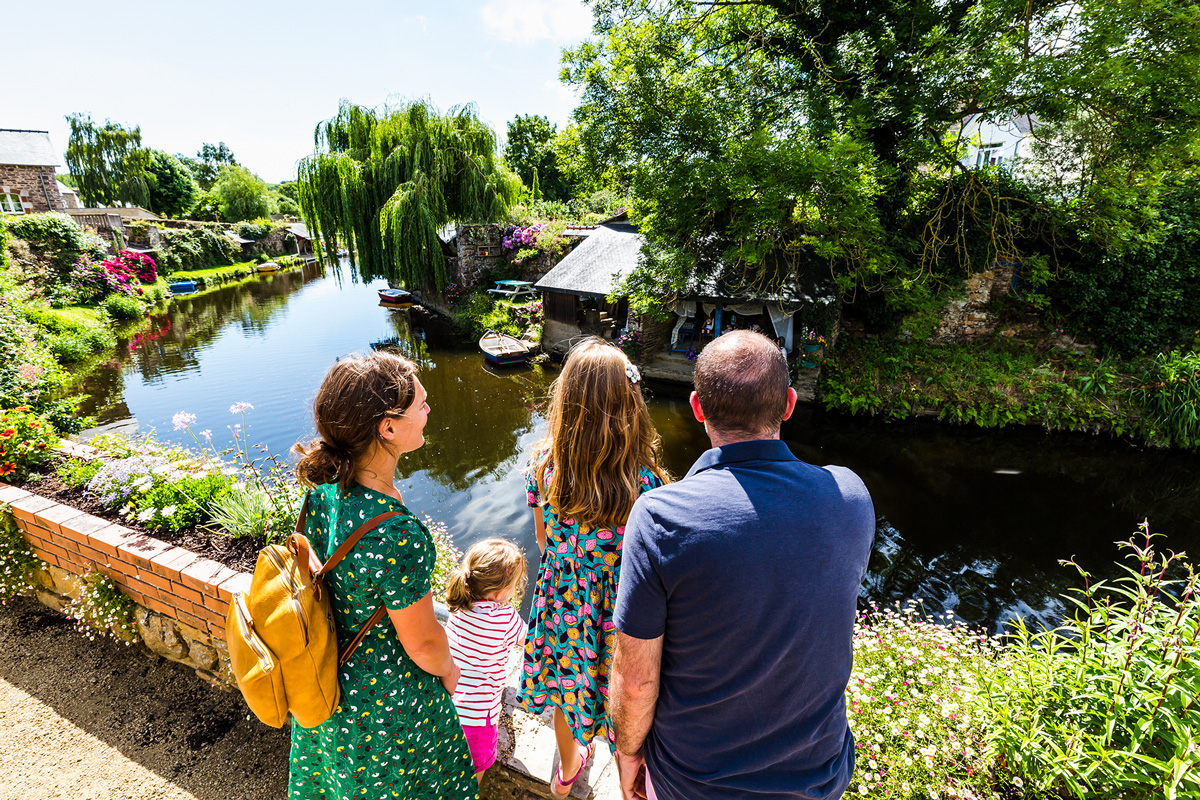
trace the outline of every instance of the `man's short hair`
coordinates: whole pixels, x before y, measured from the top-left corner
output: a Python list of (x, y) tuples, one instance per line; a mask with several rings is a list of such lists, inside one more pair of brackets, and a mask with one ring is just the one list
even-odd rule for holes
[(756, 437), (773, 435), (780, 428), (786, 408), (789, 379), (787, 362), (779, 346), (763, 334), (735, 329), (721, 336), (706, 346), (697, 357), (694, 378), (694, 385), (703, 414), (710, 427), (724, 432)]

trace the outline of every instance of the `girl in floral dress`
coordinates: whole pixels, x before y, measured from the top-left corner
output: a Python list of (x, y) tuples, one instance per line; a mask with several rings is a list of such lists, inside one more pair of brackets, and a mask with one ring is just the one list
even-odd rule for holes
[(638, 495), (663, 484), (668, 477), (658, 464), (658, 439), (642, 396), (640, 374), (619, 349), (593, 337), (572, 348), (551, 391), (548, 437), (536, 446), (526, 471), (527, 500), (535, 510), (535, 531), (542, 558), (533, 595), (532, 617), (526, 643), (519, 703), (535, 716), (552, 705), (560, 765), (551, 779), (551, 794), (564, 798), (593, 751), (595, 736), (613, 741), (607, 699), (615, 628), (612, 620), (618, 584), (624, 524)]
[(337, 669), (342, 698), (330, 719), (311, 730), (292, 723), (288, 800), (348, 800), (352, 798), (404, 798), (408, 800), (477, 800), (478, 794), (470, 753), (451, 698), (461, 672), (452, 659), (446, 634), (435, 618), (430, 588), (436, 553), (430, 532), (406, 507), (392, 480), (400, 457), (424, 444), (423, 430), (430, 410), (413, 362), (391, 353), (341, 358), (327, 373), (313, 402), (317, 439), (293, 448), (301, 457), (296, 469), (301, 483), (309, 488), (306, 534), (323, 561), (365, 521), (385, 512), (401, 512), (370, 530), (325, 579), (339, 640), (344, 646), (381, 605), (388, 613), (367, 634), (351, 658)]

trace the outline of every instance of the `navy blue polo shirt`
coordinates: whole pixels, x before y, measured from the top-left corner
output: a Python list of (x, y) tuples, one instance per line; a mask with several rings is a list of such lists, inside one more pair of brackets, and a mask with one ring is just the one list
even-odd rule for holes
[(645, 752), (648, 771), (660, 800), (759, 798), (826, 800), (842, 796), (854, 768), (854, 740), (847, 723), (844, 693), (850, 676), (856, 603), (873, 541), (875, 519), (872, 502), (862, 481), (847, 468), (815, 466), (799, 461), (779, 439), (735, 443), (704, 452), (684, 479), (641, 495), (626, 525), (615, 621), (618, 631), (641, 640), (664, 636), (660, 692)]

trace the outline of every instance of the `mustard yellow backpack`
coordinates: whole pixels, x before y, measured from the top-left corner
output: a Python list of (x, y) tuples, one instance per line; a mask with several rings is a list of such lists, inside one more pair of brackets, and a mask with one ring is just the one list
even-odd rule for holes
[(303, 532), (308, 506), (307, 496), (294, 531), (283, 545), (268, 545), (259, 552), (249, 593), (235, 593), (226, 618), (226, 634), (232, 671), (249, 708), (261, 721), (274, 727), (283, 727), (289, 712), (302, 727), (313, 728), (329, 719), (340, 700), (337, 667), (349, 659), (369, 630), (387, 614), (382, 604), (339, 653), (331, 606), (321, 581), (373, 527), (402, 512), (392, 511), (375, 516), (358, 527), (322, 565)]

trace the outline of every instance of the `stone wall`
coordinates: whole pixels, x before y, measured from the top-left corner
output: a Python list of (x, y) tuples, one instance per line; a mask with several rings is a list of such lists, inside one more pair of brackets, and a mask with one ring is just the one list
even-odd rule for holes
[(65, 210), (66, 205), (58, 189), (54, 166), (39, 167), (31, 166), (0, 165), (0, 193), (16, 193), (20, 197), (25, 213), (33, 213)]
[(964, 282), (965, 298), (950, 302), (943, 311), (941, 321), (931, 340), (940, 343), (964, 342), (992, 334), (997, 328), (997, 315), (986, 307), (989, 303), (1010, 291), (1015, 265), (1011, 262), (997, 262), (992, 269), (973, 274)]
[(659, 321), (647, 317), (640, 320), (640, 324), (642, 336), (642, 356), (643, 360), (655, 354), (668, 352), (671, 334), (677, 321), (677, 317), (673, 314), (668, 321)]
[(465, 225), (457, 227), (457, 271), (449, 274), (457, 276), (457, 281), (469, 291), (475, 287), (482, 273), (506, 263), (506, 254), (502, 246), (503, 230), (495, 225)]

